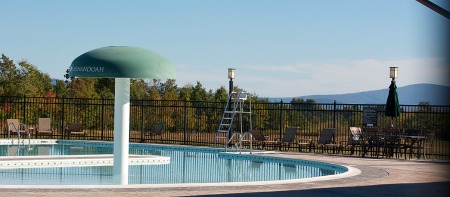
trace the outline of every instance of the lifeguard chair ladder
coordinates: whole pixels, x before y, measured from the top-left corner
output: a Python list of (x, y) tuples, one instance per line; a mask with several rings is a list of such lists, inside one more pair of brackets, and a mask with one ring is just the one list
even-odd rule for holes
[[(252, 115), (251, 107), (252, 107), (251, 103), (250, 94), (243, 91), (237, 92), (231, 92), (225, 107), (223, 115), (217, 130), (214, 142), (215, 146), (220, 140), (224, 142), (225, 152), (230, 145), (234, 145), (236, 149), (242, 150), (242, 141), (250, 141), (250, 149), (252, 149), (252, 138), (250, 132), (252, 128), (252, 124), (251, 113)], [(243, 133), (243, 115), (249, 115), (249, 131)], [(233, 125), (236, 114), (239, 114), (239, 127), (240, 129), (233, 132)], [(249, 106), (247, 112), (244, 106), (248, 99)], [(244, 140), (247, 135), (251, 136), (248, 140)]]

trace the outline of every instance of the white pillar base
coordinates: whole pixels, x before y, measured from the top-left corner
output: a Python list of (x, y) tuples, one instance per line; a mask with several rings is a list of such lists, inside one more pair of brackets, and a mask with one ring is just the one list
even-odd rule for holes
[(115, 93), (114, 116), (114, 138), (113, 179), (115, 184), (128, 185), (128, 167), (129, 145), (129, 127), (130, 105), (130, 78), (115, 78)]

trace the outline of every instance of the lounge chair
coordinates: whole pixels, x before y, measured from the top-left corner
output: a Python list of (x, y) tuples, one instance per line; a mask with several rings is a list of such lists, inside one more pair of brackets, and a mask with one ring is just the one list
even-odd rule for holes
[(162, 138), (162, 132), (164, 128), (164, 124), (163, 122), (159, 122), (154, 128), (155, 129), (146, 132), (145, 134), (146, 138), (147, 136), (151, 138), (149, 139), (156, 139), (157, 136), (159, 136), (160, 141)]
[(319, 148), (321, 148), (323, 154), (324, 150), (333, 150), (333, 155), (337, 150), (339, 153), (339, 148), (338, 150), (339, 145), (335, 143), (334, 138), (336, 131), (336, 129), (334, 128), (323, 128), (319, 136), (318, 141), (315, 147), (318, 149)]
[(250, 132), (254, 140), (253, 144), (255, 145), (253, 146), (258, 146), (261, 148), (259, 149), (264, 149), (266, 141), (267, 141), (268, 137), (269, 136), (264, 136), (260, 130), (251, 130), (251, 132)]
[(282, 138), (280, 139), (275, 139), (275, 141), (266, 141), (266, 144), (272, 144), (274, 149), (275, 149), (276, 145), (279, 145), (280, 149), (284, 147), (286, 151), (289, 148), (292, 143), (296, 143), (296, 139), (295, 139), (298, 132), (298, 128), (296, 127), (288, 127), (285, 131), (285, 132)]
[(341, 141), (340, 144), (339, 148), (340, 148), (343, 154), (345, 153), (343, 152), (349, 149), (350, 149), (350, 155), (353, 155), (355, 150), (357, 147), (361, 148), (363, 143), (362, 136), (362, 132), (360, 127), (350, 127), (349, 129), (350, 131), (348, 141)]
[(30, 135), (29, 131), (25, 124), (21, 123), (20, 123), (18, 119), (7, 119), (8, 133), (8, 137), (9, 139), (11, 134), (15, 134), (19, 135), (26, 134)]
[(69, 136), (75, 135), (82, 136), (84, 137), (85, 135), (84, 128), (82, 123), (67, 123), (66, 133), (68, 134), (69, 138), (71, 137)]
[(40, 135), (38, 134), (48, 135), (52, 135), (53, 133), (53, 129), (51, 127), (51, 119), (49, 118), (39, 118), (38, 121), (37, 134)]

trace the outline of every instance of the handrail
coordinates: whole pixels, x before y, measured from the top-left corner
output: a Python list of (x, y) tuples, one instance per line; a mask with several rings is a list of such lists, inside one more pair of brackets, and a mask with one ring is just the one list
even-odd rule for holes
[[(15, 130), (17, 134), (18, 138), (18, 145), (20, 145), (20, 130), (21, 132), (20, 128), (23, 127), (25, 131), (28, 136), (28, 140), (29, 142), (28, 144), (32, 143), (31, 142), (31, 135), (26, 124), (22, 123), (19, 123), (19, 127), (17, 129), (16, 126), (11, 122), (8, 126), (12, 125), (12, 126)], [(8, 129), (8, 139), (10, 139), (10, 129)]]
[[(28, 145), (30, 145), (31, 141), (31, 137), (28, 127), (27, 128), (26, 124), (22, 123), (20, 123), (20, 126), (23, 126), (24, 130), (25, 130), (27, 135), (28, 135), (28, 143), (29, 141)], [(20, 135), (19, 133), (18, 135)], [(20, 143), (19, 141), (18, 143)]]

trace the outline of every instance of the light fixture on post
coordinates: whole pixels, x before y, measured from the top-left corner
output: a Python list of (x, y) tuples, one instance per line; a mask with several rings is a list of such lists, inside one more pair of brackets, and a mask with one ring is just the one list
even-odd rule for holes
[(229, 93), (230, 95), (233, 90), (233, 80), (235, 77), (235, 69), (233, 68), (228, 68), (228, 78), (230, 79), (229, 84)]
[(398, 72), (398, 67), (390, 67), (390, 78), (392, 78), (392, 81), (395, 81), (395, 78), (397, 78)]

